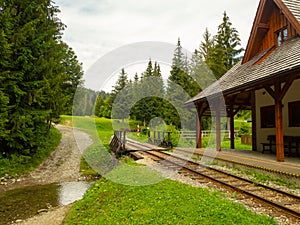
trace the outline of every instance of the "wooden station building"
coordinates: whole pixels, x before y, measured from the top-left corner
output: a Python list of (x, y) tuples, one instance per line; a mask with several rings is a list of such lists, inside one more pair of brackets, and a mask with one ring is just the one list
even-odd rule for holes
[(216, 118), (216, 138), (217, 150), (221, 150), (220, 118), (225, 117), (230, 118), (231, 148), (234, 149), (234, 116), (240, 110), (252, 110), (252, 143), (254, 151), (262, 151), (263, 143), (267, 142), (267, 138), (271, 135), (276, 136), (275, 144), (277, 161), (284, 162), (286, 144), (284, 138), (286, 136), (300, 136), (300, 35), (300, 0), (261, 0), (259, 4), (246, 50), (243, 59), (217, 81), (187, 102), (194, 103), (198, 109), (197, 148), (202, 148), (201, 127), (201, 116), (212, 116)]

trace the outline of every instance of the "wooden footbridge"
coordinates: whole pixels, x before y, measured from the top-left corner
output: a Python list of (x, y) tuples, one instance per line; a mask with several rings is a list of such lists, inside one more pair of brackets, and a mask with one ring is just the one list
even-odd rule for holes
[(110, 143), (110, 147), (113, 152), (118, 156), (131, 152), (136, 151), (144, 151), (157, 150), (161, 151), (166, 150), (172, 147), (172, 144), (170, 136), (170, 132), (154, 131), (152, 132), (153, 136), (152, 138), (151, 133), (149, 130), (148, 135), (148, 142), (144, 143), (139, 142), (128, 138), (127, 135), (128, 131), (114, 131), (114, 134), (112, 139)]

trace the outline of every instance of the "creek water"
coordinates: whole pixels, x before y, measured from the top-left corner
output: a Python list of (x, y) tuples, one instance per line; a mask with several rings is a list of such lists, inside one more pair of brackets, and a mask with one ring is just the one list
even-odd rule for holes
[(17, 189), (0, 194), (0, 224), (9, 224), (13, 221), (26, 219), (36, 215), (41, 210), (45, 210), (54, 207), (66, 205), (70, 204), (82, 198), (84, 194), (91, 185), (91, 182), (65, 182), (67, 183), (44, 185), (28, 187)]

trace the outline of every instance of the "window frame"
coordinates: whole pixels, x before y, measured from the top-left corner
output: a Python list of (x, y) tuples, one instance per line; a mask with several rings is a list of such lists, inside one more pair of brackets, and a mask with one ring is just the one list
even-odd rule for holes
[[(300, 101), (296, 101), (292, 102), (289, 102), (288, 105), (288, 113), (289, 117), (288, 121), (289, 127), (300, 127), (300, 119), (299, 114), (300, 110)], [(298, 120), (298, 122), (296, 118), (299, 118)], [(297, 112), (297, 108), (298, 110), (299, 112)]]
[(268, 105), (270, 106), (266, 106), (260, 107), (260, 116), (261, 128), (274, 128), (276, 127), (275, 116), (275, 105)]
[(275, 33), (276, 37), (276, 44), (278, 47), (282, 45), (282, 43), (284, 43), (289, 37), (288, 27), (287, 26), (282, 28), (281, 29), (276, 31)]

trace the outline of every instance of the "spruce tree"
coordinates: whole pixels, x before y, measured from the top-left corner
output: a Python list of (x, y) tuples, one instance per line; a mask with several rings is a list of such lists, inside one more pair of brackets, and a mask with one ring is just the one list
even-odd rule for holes
[[(183, 51), (181, 44), (180, 39), (178, 39), (177, 45), (174, 51), (174, 55), (171, 68), (170, 75), (168, 79), (168, 83), (166, 96), (169, 101), (173, 104), (173, 107), (169, 104), (169, 109), (165, 110), (165, 116), (167, 123), (172, 124), (179, 128), (182, 128), (182, 124), (186, 124), (190, 120), (193, 115), (183, 108), (185, 102), (200, 91), (199, 85), (197, 88), (197, 83), (193, 79), (188, 73), (188, 61)], [(174, 105), (179, 111), (180, 112), (176, 112)], [(182, 118), (179, 118), (178, 114), (181, 114)]]
[(218, 27), (218, 31), (215, 37), (215, 46), (213, 50), (213, 60), (209, 61), (209, 65), (212, 70), (218, 79), (237, 63), (240, 59), (239, 55), (243, 52), (243, 48), (240, 47), (241, 43), (238, 32), (235, 28), (233, 28), (229, 18), (225, 11), (223, 15), (223, 19), (222, 23)]
[(125, 111), (131, 100), (132, 100), (128, 94), (129, 94), (127, 85), (129, 84), (128, 77), (127, 73), (126, 73), (124, 68), (123, 68), (120, 73), (117, 81), (115, 86), (112, 87), (114, 88), (112, 91), (110, 96), (110, 100), (112, 109), (112, 118), (116, 119), (116, 118), (120, 119), (124, 119)]
[(131, 117), (137, 120), (143, 121), (146, 126), (150, 121), (150, 120), (156, 117), (162, 117), (163, 115), (162, 104), (163, 106), (162, 99), (164, 96), (164, 86), (160, 68), (160, 65), (156, 62), (152, 63), (151, 59), (150, 59), (147, 66), (146, 70), (142, 74), (141, 79), (139, 83), (136, 73), (134, 84), (133, 82), (134, 91), (133, 89), (134, 96), (133, 98), (135, 103), (131, 110)]
[(68, 76), (63, 63), (68, 58), (65, 45), (61, 40), (62, 31), (65, 27), (56, 15), (59, 13), (58, 7), (54, 6), (52, 1), (48, 0), (39, 1), (35, 0), (17, 0), (13, 1), (0, 1), (0, 27), (1, 25), (0, 38), (1, 51), (0, 62), (1, 66), (0, 73), (0, 96), (1, 106), (5, 105), (0, 114), (4, 109), (4, 128), (7, 135), (4, 135), (0, 130), (0, 151), (5, 151), (11, 154), (16, 153), (29, 155), (35, 153), (44, 141), (49, 131), (52, 119), (56, 117), (66, 109), (66, 104), (70, 103), (70, 95), (65, 95), (65, 84), (69, 83), (75, 74), (70, 72)]
[(210, 66), (213, 64), (213, 58), (215, 47), (215, 37), (212, 37), (212, 36), (209, 31), (207, 27), (203, 35), (203, 41), (201, 41), (199, 49), (200, 53), (200, 55), (207, 65)]

